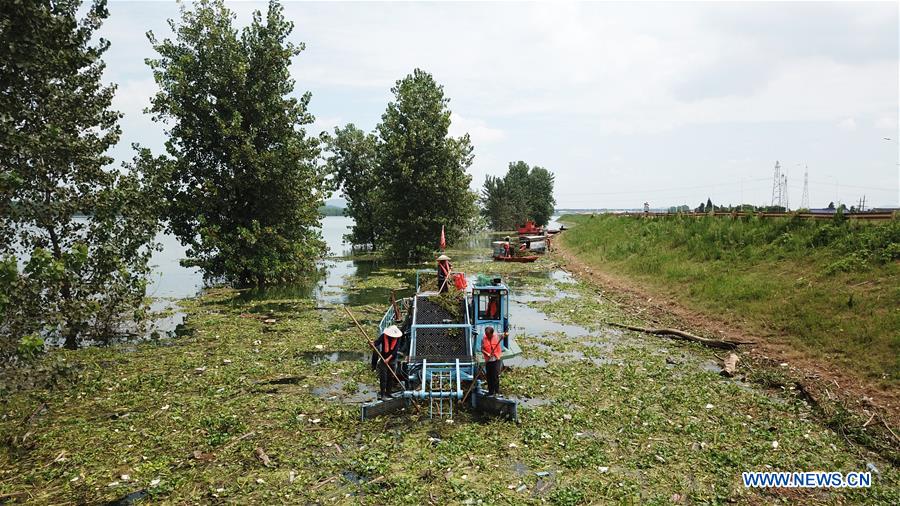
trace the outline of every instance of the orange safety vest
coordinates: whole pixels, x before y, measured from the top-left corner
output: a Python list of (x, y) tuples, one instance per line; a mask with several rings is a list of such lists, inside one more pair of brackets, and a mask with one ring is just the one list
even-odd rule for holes
[(502, 349), (500, 345), (500, 339), (495, 332), (492, 337), (495, 339), (491, 340), (486, 334), (483, 338), (482, 343), (482, 351), (485, 361), (491, 361), (492, 357), (497, 360), (501, 359)]
[(498, 307), (496, 300), (491, 300), (488, 305), (487, 312), (487, 316), (491, 319), (495, 319), (499, 318), (499, 314)]
[(400, 338), (392, 338), (384, 334), (384, 338), (382, 346), (382, 355), (386, 364), (390, 362), (393, 358), (391, 355), (395, 349)]

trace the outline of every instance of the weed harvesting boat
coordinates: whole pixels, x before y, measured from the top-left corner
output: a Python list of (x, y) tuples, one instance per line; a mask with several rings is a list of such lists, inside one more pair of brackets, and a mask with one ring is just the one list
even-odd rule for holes
[[(499, 333), (509, 329), (509, 288), (498, 278), (479, 277), (475, 284), (463, 290), (451, 290), (446, 293), (424, 290), (420, 279), (434, 279), (432, 270), (416, 272), (416, 294), (412, 297), (401, 299), (390, 305), (379, 324), (379, 331), (383, 333), (390, 325), (398, 325), (404, 333), (400, 343), (398, 371), (402, 390), (391, 398), (364, 404), (361, 409), (361, 418), (365, 420), (407, 408), (418, 401), (424, 401), (431, 417), (452, 417), (457, 403), (477, 411), (518, 421), (517, 402), (497, 397), (488, 397), (477, 377), (482, 367), (481, 342), (485, 327), (493, 326)], [(512, 335), (501, 339), (502, 360), (521, 354), (521, 350)]]
[[(492, 256), (495, 261), (527, 263), (536, 261), (539, 257), (536, 255), (527, 253), (535, 251), (543, 252), (543, 249), (535, 250), (532, 248), (537, 246), (532, 243), (524, 243), (517, 248), (509, 242), (505, 241), (494, 241), (492, 244)], [(541, 243), (542, 248), (545, 243)]]
[(528, 263), (536, 261), (539, 257), (535, 255), (525, 256), (504, 256), (494, 256), (494, 261), (508, 262), (523, 263)]
[(543, 227), (538, 225), (532, 220), (527, 220), (525, 224), (517, 227), (517, 231), (518, 235), (522, 236), (527, 235), (543, 235), (545, 232)]

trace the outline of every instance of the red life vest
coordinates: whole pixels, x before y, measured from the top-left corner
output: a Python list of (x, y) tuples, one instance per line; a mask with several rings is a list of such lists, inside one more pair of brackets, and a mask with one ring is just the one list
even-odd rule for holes
[(489, 338), (486, 334), (482, 340), (482, 351), (485, 361), (489, 361), (492, 357), (498, 360), (501, 358), (502, 352), (502, 348), (500, 344), (500, 340), (496, 332)]
[(386, 364), (390, 362), (393, 358), (393, 354), (399, 341), (399, 338), (392, 338), (386, 335), (383, 335), (382, 348), (382, 355), (384, 358)]

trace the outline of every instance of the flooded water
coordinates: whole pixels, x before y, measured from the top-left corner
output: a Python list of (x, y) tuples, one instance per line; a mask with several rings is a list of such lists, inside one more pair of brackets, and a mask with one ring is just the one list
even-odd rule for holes
[(312, 394), (318, 397), (331, 401), (335, 401), (350, 404), (360, 404), (373, 401), (377, 396), (377, 387), (361, 383), (357, 383), (351, 387), (348, 387), (348, 383), (343, 380), (338, 379), (328, 385), (312, 388)]
[[(353, 223), (352, 219), (338, 215), (323, 218), (322, 234), (329, 250), (329, 257), (320, 261), (318, 271), (311, 274), (307, 280), (294, 284), (244, 291), (235, 301), (236, 305), (251, 301), (272, 301), (254, 305), (250, 312), (259, 313), (288, 310), (292, 299), (313, 299), (317, 309), (332, 309), (341, 305), (385, 304), (393, 291), (400, 298), (412, 295), (415, 284), (415, 271), (407, 265), (400, 266), (378, 261), (353, 259), (351, 245), (343, 240)], [(510, 308), (512, 330), (525, 350), (521, 355), (505, 361), (505, 365), (516, 368), (547, 367), (549, 357), (569, 361), (588, 361), (598, 366), (616, 365), (615, 361), (607, 358), (615, 344), (625, 338), (619, 329), (593, 328), (560, 322), (535, 307), (536, 303), (565, 300), (577, 305), (581, 293), (576, 288), (577, 281), (569, 273), (559, 268), (543, 272), (527, 272), (519, 276), (508, 276), (506, 280), (511, 289)], [(179, 263), (186, 251), (173, 236), (163, 235), (158, 238), (164, 248), (151, 259), (154, 267), (149, 293), (154, 296), (153, 309), (160, 314), (143, 337), (129, 336), (118, 341), (177, 337), (186, 333), (185, 315), (177, 310), (177, 299), (196, 295), (205, 285), (199, 269), (182, 267)], [(505, 234), (486, 233), (471, 237), (463, 247), (456, 248), (455, 260), (469, 262), (490, 261), (490, 243)], [(300, 354), (297, 358), (310, 363), (363, 362), (369, 359), (366, 353), (339, 351), (318, 351)], [(342, 383), (320, 388), (315, 394), (325, 398), (336, 398), (353, 403), (371, 398), (372, 388), (361, 384), (355, 392), (346, 392)], [(394, 291), (375, 280), (370, 284), (365, 282), (372, 276), (394, 276), (406, 288)], [(572, 346), (553, 346), (554, 340), (577, 341), (584, 351), (572, 350)], [(706, 371), (716, 372), (720, 369), (715, 362), (707, 361), (696, 366)], [(541, 289), (534, 289), (534, 277), (545, 280), (552, 290), (541, 284)], [(559, 228), (554, 216), (549, 228)], [(537, 405), (541, 402), (527, 401), (527, 405)]]

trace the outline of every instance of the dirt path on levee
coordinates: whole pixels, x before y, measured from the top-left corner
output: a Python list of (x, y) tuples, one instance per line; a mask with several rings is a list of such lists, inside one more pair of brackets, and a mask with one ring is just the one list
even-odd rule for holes
[(882, 433), (886, 443), (900, 447), (900, 389), (892, 389), (878, 385), (845, 369), (792, 347), (773, 335), (760, 335), (742, 328), (740, 324), (690, 309), (664, 294), (659, 293), (623, 276), (587, 265), (557, 240), (551, 254), (562, 267), (580, 279), (588, 281), (606, 296), (617, 300), (631, 315), (652, 325), (679, 328), (705, 337), (741, 341), (751, 341), (755, 344), (740, 346), (736, 352), (745, 366), (772, 370), (788, 380), (782, 387), (799, 390), (803, 395), (822, 407), (827, 417), (836, 404), (855, 414), (861, 422), (859, 429)]

